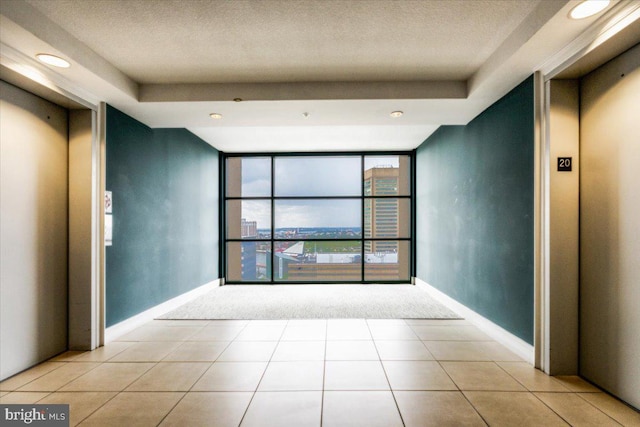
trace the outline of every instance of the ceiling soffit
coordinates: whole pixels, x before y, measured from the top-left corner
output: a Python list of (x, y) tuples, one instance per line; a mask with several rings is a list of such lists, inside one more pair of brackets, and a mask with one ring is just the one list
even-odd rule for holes
[(27, 0), (32, 6), (139, 84), (333, 82), (467, 80), (539, 4), (541, 0), (443, 0), (391, 1), (369, 0), (350, 1), (282, 0), (251, 1), (115, 0), (95, 2), (64, 0)]
[[(416, 146), (441, 124), (465, 124), (550, 59), (597, 20), (568, 21), (565, 16), (577, 0), (484, 0), (408, 1), (396, 2), (368, 1), (189, 1), (114, 0), (107, 2), (88, 2), (72, 0), (4, 0), (1, 8), (3, 66), (6, 52), (11, 52), (13, 63), (45, 50), (70, 58), (74, 65), (64, 72), (48, 71), (72, 93), (89, 93), (152, 127), (186, 127), (216, 147), (233, 147), (233, 151), (278, 150), (278, 132), (309, 142), (297, 151), (323, 149), (322, 143), (309, 136), (309, 127), (327, 127), (324, 138), (330, 138), (353, 126), (354, 144), (342, 140), (340, 147), (347, 150), (370, 139), (379, 141), (378, 149)], [(251, 143), (259, 129), (274, 139), (266, 144)], [(392, 132), (377, 132), (385, 138), (373, 138), (366, 127), (379, 130), (386, 126), (394, 128)], [(400, 120), (391, 120), (388, 112), (398, 109), (406, 111)], [(207, 115), (213, 111), (224, 115), (221, 121), (212, 121)], [(622, 0), (617, 5), (630, 3)]]

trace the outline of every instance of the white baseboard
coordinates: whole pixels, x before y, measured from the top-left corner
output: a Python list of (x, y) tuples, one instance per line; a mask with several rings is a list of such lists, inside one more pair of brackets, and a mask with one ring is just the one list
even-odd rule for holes
[(201, 296), (207, 293), (220, 285), (220, 278), (178, 296), (158, 305), (105, 329), (105, 344), (114, 340), (124, 335), (142, 325), (176, 308)]
[(534, 347), (530, 344), (462, 304), (420, 279), (415, 277), (415, 284), (441, 303), (457, 313), (476, 326), (493, 339), (506, 347), (511, 351), (521, 357), (529, 363), (534, 365)]

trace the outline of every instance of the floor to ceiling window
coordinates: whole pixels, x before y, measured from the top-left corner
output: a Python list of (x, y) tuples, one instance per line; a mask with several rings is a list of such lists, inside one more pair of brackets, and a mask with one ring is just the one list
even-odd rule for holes
[(410, 280), (412, 267), (412, 175), (410, 154), (366, 154), (312, 155), (229, 155), (225, 156), (224, 232), (223, 265), (226, 283), (405, 283)]

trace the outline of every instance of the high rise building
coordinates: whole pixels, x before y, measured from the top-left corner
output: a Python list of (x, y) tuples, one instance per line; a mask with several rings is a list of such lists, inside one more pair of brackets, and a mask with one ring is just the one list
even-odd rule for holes
[[(242, 280), (249, 281), (257, 279), (257, 266), (256, 262), (257, 258), (257, 242), (242, 242), (241, 247), (241, 274)], [(241, 236), (243, 239), (248, 238), (258, 238), (257, 225), (257, 221), (247, 221), (244, 217), (241, 220)]]
[(241, 238), (257, 238), (258, 236), (257, 225), (257, 221), (247, 221), (244, 217), (241, 220)]
[[(400, 227), (399, 223), (400, 203), (399, 198), (366, 198), (364, 204), (364, 239), (377, 238), (394, 238), (399, 236)], [(400, 168), (382, 165), (371, 168), (364, 172), (364, 196), (395, 196), (399, 195)], [(365, 253), (393, 253), (398, 251), (398, 241), (374, 241), (366, 240), (365, 245)]]

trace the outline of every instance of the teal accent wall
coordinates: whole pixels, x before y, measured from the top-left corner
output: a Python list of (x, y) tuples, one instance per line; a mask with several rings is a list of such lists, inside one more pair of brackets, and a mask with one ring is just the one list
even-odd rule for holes
[(106, 137), (106, 189), (113, 192), (113, 245), (106, 247), (106, 326), (111, 326), (143, 311), (218, 278), (218, 230), (219, 168), (218, 151), (185, 129), (152, 129), (108, 105)]
[(416, 276), (527, 342), (533, 345), (534, 285), (534, 96), (533, 77), (530, 77), (465, 126), (442, 126), (416, 150), (416, 216), (417, 233)]

